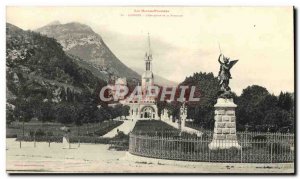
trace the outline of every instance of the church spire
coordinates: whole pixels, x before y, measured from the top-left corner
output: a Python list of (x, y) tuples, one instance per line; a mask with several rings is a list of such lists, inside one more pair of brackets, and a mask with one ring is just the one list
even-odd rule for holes
[(143, 74), (142, 75), (142, 84), (143, 90), (142, 88), (143, 94), (148, 94), (147, 89), (148, 91), (148, 87), (153, 85), (154, 83), (154, 78), (152, 70), (152, 54), (150, 42), (150, 36), (148, 32), (148, 43), (147, 41), (148, 49), (146, 50), (145, 59), (145, 70)]
[(150, 42), (150, 35), (148, 31), (148, 56), (151, 56), (152, 59), (151, 45)]
[(151, 62), (152, 58), (152, 54), (150, 42), (150, 35), (148, 32), (148, 49), (145, 55), (145, 61), (146, 71), (152, 71), (152, 67)]
[(148, 32), (148, 48), (145, 55), (145, 60), (147, 61), (151, 61), (152, 59), (152, 53), (150, 41), (150, 35)]

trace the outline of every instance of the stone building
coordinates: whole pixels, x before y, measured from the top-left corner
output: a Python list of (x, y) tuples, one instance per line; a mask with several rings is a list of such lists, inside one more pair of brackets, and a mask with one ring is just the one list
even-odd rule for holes
[(122, 104), (127, 105), (131, 108), (130, 109), (128, 119), (135, 120), (143, 120), (154, 119), (158, 120), (159, 118), (158, 113), (158, 109), (156, 103), (155, 94), (155, 90), (153, 90), (154, 84), (154, 76), (152, 70), (152, 54), (150, 46), (150, 38), (148, 34), (148, 53), (147, 51), (144, 58), (145, 64), (145, 70), (143, 74), (142, 75), (141, 80), (142, 84), (137, 86), (136, 89), (139, 89), (136, 94), (135, 97), (129, 98), (127, 98), (121, 102)]

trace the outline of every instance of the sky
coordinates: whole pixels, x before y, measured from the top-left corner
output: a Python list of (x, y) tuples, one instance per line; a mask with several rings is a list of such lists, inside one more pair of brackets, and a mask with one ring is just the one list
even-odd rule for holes
[(220, 52), (234, 60), (239, 59), (238, 63), (231, 69), (232, 79), (230, 85), (231, 89), (239, 95), (245, 87), (255, 84), (266, 87), (270, 93), (277, 95), (282, 91), (294, 92), (294, 58), (293, 7), (172, 7), (140, 6), (138, 7), (7, 7), (6, 21), (25, 30), (29, 29), (33, 30), (54, 21), (58, 20), (62, 23), (74, 22), (74, 21), (89, 25), (96, 33), (100, 34), (104, 41), (116, 56), (125, 64), (133, 69), (144, 68), (144, 56), (147, 49), (147, 34), (150, 33), (152, 55), (153, 53), (153, 73), (172, 81), (179, 82), (196, 72), (212, 72), (217, 76), (219, 68), (218, 57)]

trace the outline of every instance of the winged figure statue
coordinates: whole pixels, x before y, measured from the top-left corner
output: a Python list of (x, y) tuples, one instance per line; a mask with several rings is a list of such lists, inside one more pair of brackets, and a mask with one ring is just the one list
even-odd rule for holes
[[(218, 76), (220, 88), (222, 88), (219, 90), (223, 93), (226, 92), (230, 92), (231, 90), (231, 88), (229, 86), (229, 81), (232, 77), (231, 76), (230, 69), (236, 64), (238, 60), (231, 60), (227, 57), (226, 57), (222, 54), (221, 53), (218, 59), (218, 60), (220, 64), (220, 68)], [(223, 55), (223, 61), (222, 63), (221, 58)]]

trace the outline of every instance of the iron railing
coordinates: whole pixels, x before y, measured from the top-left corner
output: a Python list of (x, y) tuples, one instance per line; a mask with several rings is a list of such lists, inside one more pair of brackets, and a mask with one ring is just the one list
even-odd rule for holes
[(261, 133), (241, 132), (237, 133), (238, 143), (241, 147), (239, 148), (220, 149), (224, 146), (237, 141), (222, 140), (218, 140), (216, 144), (218, 146), (214, 149), (210, 149), (209, 145), (212, 141), (212, 132), (206, 132), (207, 134), (200, 137), (193, 135), (179, 135), (173, 131), (169, 132), (165, 131), (165, 133), (153, 132), (138, 132), (136, 131), (130, 134), (129, 143), (129, 152), (132, 154), (147, 157), (165, 159), (190, 161), (213, 162), (247, 163), (283, 163), (294, 162), (294, 134), (268, 133)]

